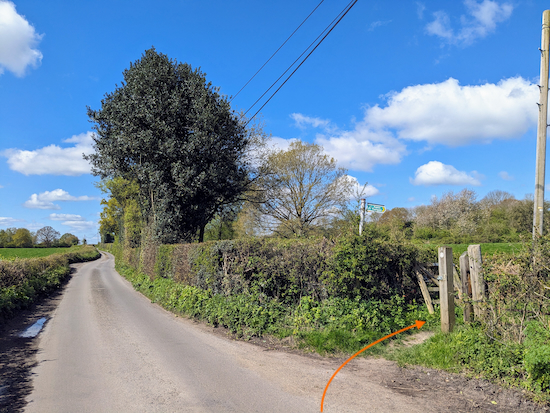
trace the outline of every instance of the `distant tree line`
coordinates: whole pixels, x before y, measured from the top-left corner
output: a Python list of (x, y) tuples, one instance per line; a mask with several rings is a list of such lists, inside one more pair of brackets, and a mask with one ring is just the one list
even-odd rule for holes
[[(9, 228), (5, 230), (0, 230), (0, 248), (21, 248), (44, 247), (68, 247), (79, 244), (80, 240), (74, 235), (70, 233), (61, 234), (50, 226), (46, 226), (35, 232), (32, 232), (25, 228)], [(84, 239), (82, 243), (86, 243)]]
[[(468, 188), (457, 193), (449, 192), (444, 194), (441, 198), (433, 197), (430, 204), (407, 209), (403, 208), (394, 208), (380, 215), (374, 215), (371, 220), (379, 228), (385, 231), (388, 235), (428, 243), (459, 243), (482, 242), (518, 242), (522, 236), (527, 237), (532, 233), (533, 217), (533, 197), (528, 195), (523, 200), (519, 200), (509, 193), (501, 190), (495, 190), (488, 193), (485, 197), (478, 201), (476, 193)], [(548, 233), (550, 226), (549, 219), (544, 219), (544, 233)], [(550, 203), (545, 203), (545, 216), (550, 212)]]

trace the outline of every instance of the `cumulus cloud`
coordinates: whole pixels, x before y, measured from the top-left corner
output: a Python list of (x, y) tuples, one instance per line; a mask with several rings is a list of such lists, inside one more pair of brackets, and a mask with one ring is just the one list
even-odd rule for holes
[(311, 126), (315, 128), (322, 127), (326, 127), (330, 124), (330, 120), (323, 119), (316, 117), (311, 117), (298, 113), (293, 113), (289, 115), (295, 122), (295, 126), (301, 129), (305, 129), (307, 126)]
[(55, 221), (62, 221), (61, 224), (69, 227), (75, 231), (87, 231), (95, 228), (97, 224), (92, 221), (88, 221), (83, 217), (77, 214), (61, 214), (51, 213), (49, 219)]
[(93, 153), (93, 132), (88, 132), (68, 138), (62, 142), (75, 144), (64, 148), (54, 144), (31, 151), (15, 149), (10, 149), (3, 151), (2, 156), (7, 157), (9, 168), (25, 175), (42, 175), (46, 174), (76, 176), (90, 173), (91, 169), (88, 161), (84, 160), (82, 155)]
[(15, 5), (12, 2), (0, 0), (0, 75), (7, 69), (19, 77), (24, 76), (27, 66), (37, 67), (40, 63), (42, 58), (42, 53), (36, 48), (42, 37), (42, 35), (37, 34), (33, 26), (22, 16), (17, 13)]
[[(391, 92), (386, 95), (387, 101), (385, 106), (377, 105), (366, 109), (364, 119), (356, 124), (352, 130), (339, 130), (335, 126), (321, 122), (320, 118), (306, 117), (296, 117), (301, 127), (324, 127), (323, 133), (316, 133), (315, 142), (323, 146), (328, 154), (337, 159), (340, 165), (350, 169), (371, 172), (377, 164), (398, 164), (408, 152), (405, 141), (426, 142), (429, 148), (438, 144), (454, 147), (467, 145), (473, 143), (489, 143), (494, 140), (519, 138), (537, 124), (538, 110), (535, 104), (539, 94), (537, 85), (521, 77), (502, 79), (497, 83), (487, 83), (479, 85), (460, 85), (458, 80), (451, 78), (440, 83), (415, 85), (407, 87), (398, 92)], [(277, 138), (279, 144), (286, 144), (281, 148), (286, 149), (290, 141)]]
[(87, 231), (93, 229), (95, 229), (97, 225), (95, 222), (91, 221), (75, 220), (77, 221), (66, 221), (61, 223), (61, 225), (69, 226), (72, 230), (77, 231)]
[(279, 137), (272, 137), (268, 140), (267, 144), (270, 150), (288, 150), (289, 147), (291, 143), (296, 141), (298, 140), (293, 138), (291, 139), (286, 139)]
[(475, 86), (461, 86), (457, 80), (452, 78), (440, 83), (409, 86), (400, 91), (388, 94), (388, 104), (383, 109), (377, 105), (366, 110), (365, 122), (373, 129), (395, 129), (399, 138), (417, 141), (425, 141), (431, 144), (445, 144), (451, 146), (465, 145), (474, 141), (487, 143), (495, 139), (509, 139), (521, 136), (531, 127), (536, 125), (538, 113), (535, 103), (538, 99), (538, 86), (520, 77), (503, 79), (496, 84), (488, 83)]
[(83, 196), (77, 197), (70, 195), (68, 192), (61, 189), (57, 189), (52, 191), (46, 191), (42, 193), (38, 194), (32, 194), (29, 199), (23, 205), (24, 207), (32, 209), (51, 209), (58, 210), (62, 208), (58, 205), (53, 202), (64, 201), (87, 201), (96, 200), (96, 198), (87, 196)]
[(451, 22), (448, 14), (443, 11), (438, 11), (433, 14), (434, 20), (425, 27), (428, 34), (437, 36), (447, 43), (466, 46), (472, 44), (477, 38), (482, 38), (495, 31), (497, 24), (506, 20), (511, 16), (513, 9), (513, 5), (509, 3), (500, 4), (496, 1), (484, 0), (480, 3), (474, 0), (465, 0), (464, 3), (466, 7), (468, 16), (461, 16), (461, 28), (456, 32), (451, 26)]
[(54, 209), (58, 210), (62, 208), (58, 205), (57, 205), (50, 201), (42, 200), (40, 199), (38, 194), (32, 194), (31, 197), (22, 205), (26, 208), (33, 209)]
[(336, 159), (341, 166), (354, 170), (371, 172), (376, 164), (398, 164), (406, 153), (406, 147), (396, 139), (392, 137), (390, 133), (377, 133), (369, 129), (367, 124), (359, 124), (354, 131), (349, 131), (330, 136), (318, 135), (315, 142), (324, 147), (325, 152)]
[(344, 178), (351, 182), (352, 186), (351, 193), (353, 199), (357, 198), (355, 197), (365, 198), (373, 196), (379, 194), (379, 189), (370, 184), (360, 184), (356, 177), (347, 174)]
[(477, 186), (481, 185), (480, 181), (477, 178), (478, 174), (475, 171), (470, 174), (463, 171), (459, 171), (451, 165), (447, 165), (437, 161), (431, 161), (426, 164), (421, 166), (416, 170), (414, 179), (410, 177), (410, 182), (414, 185), (422, 185), (426, 186), (441, 185), (470, 185)]

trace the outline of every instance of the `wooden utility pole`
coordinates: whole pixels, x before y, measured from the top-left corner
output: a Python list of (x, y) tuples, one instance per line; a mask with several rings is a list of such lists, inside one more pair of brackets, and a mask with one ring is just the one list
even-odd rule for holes
[(550, 24), (550, 10), (544, 10), (542, 22), (541, 57), (540, 78), (540, 97), (538, 123), (537, 138), (536, 168), (534, 202), (533, 239), (538, 235), (542, 236), (543, 232), (544, 194), (545, 176), (546, 140), (547, 132), (547, 115), (548, 93), (549, 64)]

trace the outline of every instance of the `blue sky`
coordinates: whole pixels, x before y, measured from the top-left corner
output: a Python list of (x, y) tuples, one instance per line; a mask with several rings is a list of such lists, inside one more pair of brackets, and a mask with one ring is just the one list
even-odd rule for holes
[[(261, 112), (265, 128), (279, 147), (285, 147), (291, 138), (318, 143), (362, 184), (368, 181), (368, 201), (392, 207), (410, 207), (429, 203), (432, 196), (468, 188), (475, 190), (479, 199), (494, 189), (506, 190), (521, 199), (534, 188), (538, 87), (542, 12), (549, 4), (541, 0), (507, 0), (359, 1), (329, 36)], [(96, 242), (101, 194), (81, 154), (91, 152), (91, 127), (86, 114), (86, 105), (98, 110), (102, 97), (122, 81), (122, 71), (152, 46), (170, 57), (202, 69), (208, 80), (229, 96), (234, 95), (320, 2), (315, 0), (265, 2), (248, 0), (223, 1), (201, 0), (146, 2), (137, 0), (80, 2), (52, 0), (47, 2), (0, 0), (0, 228), (23, 227), (36, 230), (46, 225)], [(232, 101), (235, 110), (247, 110), (261, 95), (347, 5), (348, 1), (326, 0), (258, 76)]]

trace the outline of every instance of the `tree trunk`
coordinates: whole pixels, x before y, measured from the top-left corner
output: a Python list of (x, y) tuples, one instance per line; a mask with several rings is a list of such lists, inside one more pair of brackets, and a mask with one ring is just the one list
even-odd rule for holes
[(202, 224), (200, 227), (199, 234), (199, 243), (202, 243), (204, 241), (204, 237), (205, 229), (206, 224)]

